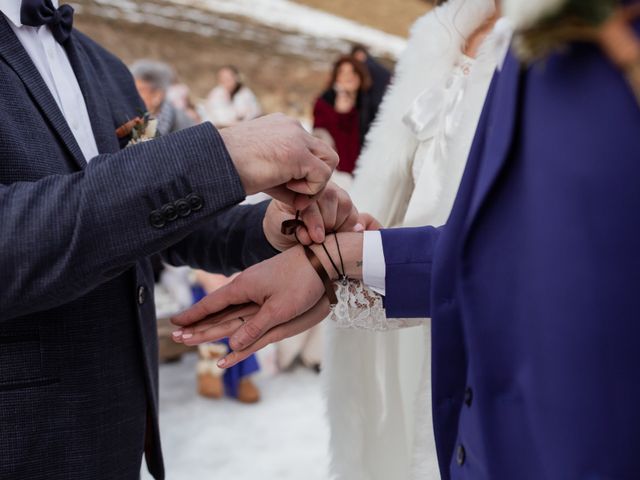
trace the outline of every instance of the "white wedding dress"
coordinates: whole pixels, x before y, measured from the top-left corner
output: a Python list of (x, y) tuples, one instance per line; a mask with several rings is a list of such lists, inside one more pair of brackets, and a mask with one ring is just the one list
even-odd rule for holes
[[(369, 134), (367, 145), (359, 161), (351, 194), (360, 211), (371, 213), (386, 226), (442, 225), (446, 222), (458, 189), (482, 107), (498, 60), (504, 58), (510, 39), (509, 29), (501, 21), (484, 41), (475, 60), (462, 54), (465, 40), (495, 12), (494, 0), (451, 0), (421, 18), (414, 26), (407, 50), (398, 62), (395, 80), (382, 105), (378, 120)], [(338, 286), (339, 303), (332, 311), (324, 370), (331, 434), (331, 477), (338, 480), (439, 479), (432, 426), (430, 392), (430, 319), (387, 319), (384, 313), (381, 298), (358, 282), (351, 281), (347, 286)]]

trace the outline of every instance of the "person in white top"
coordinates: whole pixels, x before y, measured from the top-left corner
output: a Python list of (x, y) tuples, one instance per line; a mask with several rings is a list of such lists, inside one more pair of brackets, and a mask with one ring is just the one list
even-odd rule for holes
[(254, 93), (246, 86), (245, 86), (239, 71), (235, 66), (228, 65), (218, 69), (217, 76), (218, 85), (209, 93), (205, 106), (205, 110), (209, 120), (219, 128), (235, 125), (240, 122), (255, 119), (262, 115), (262, 109)]

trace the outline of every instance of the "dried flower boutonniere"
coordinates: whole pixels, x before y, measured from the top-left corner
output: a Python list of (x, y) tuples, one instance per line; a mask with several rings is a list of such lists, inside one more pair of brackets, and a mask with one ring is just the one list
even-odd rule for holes
[(151, 140), (158, 136), (157, 125), (158, 124), (157, 119), (154, 118), (147, 112), (141, 116), (130, 120), (116, 129), (116, 134), (119, 139), (130, 137), (127, 147), (139, 143)]
[(554, 51), (560, 50), (573, 42), (590, 42), (598, 44), (616, 66), (622, 69), (640, 104), (640, 42), (630, 23), (640, 16), (640, 4), (622, 6), (619, 0), (503, 0), (504, 13), (512, 22), (516, 31), (514, 42), (514, 50), (522, 62), (529, 63), (544, 58)]

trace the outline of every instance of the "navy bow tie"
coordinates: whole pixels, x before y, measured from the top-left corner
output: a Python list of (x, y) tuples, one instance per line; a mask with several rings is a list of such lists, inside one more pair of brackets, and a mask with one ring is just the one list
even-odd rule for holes
[(51, 0), (23, 0), (21, 8), (21, 21), (23, 25), (38, 27), (44, 25), (48, 26), (57, 42), (61, 44), (65, 42), (69, 37), (72, 30), (73, 18), (74, 9), (68, 5), (63, 5), (55, 9)]

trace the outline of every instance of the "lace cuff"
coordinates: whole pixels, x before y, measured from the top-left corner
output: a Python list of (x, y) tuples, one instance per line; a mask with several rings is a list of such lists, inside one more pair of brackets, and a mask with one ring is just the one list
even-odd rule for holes
[(370, 330), (375, 331), (385, 331), (416, 326), (424, 323), (424, 319), (391, 319), (386, 317), (382, 297), (368, 288), (360, 281), (348, 280), (346, 284), (336, 281), (338, 303), (333, 307), (329, 318), (336, 322), (337, 328)]

